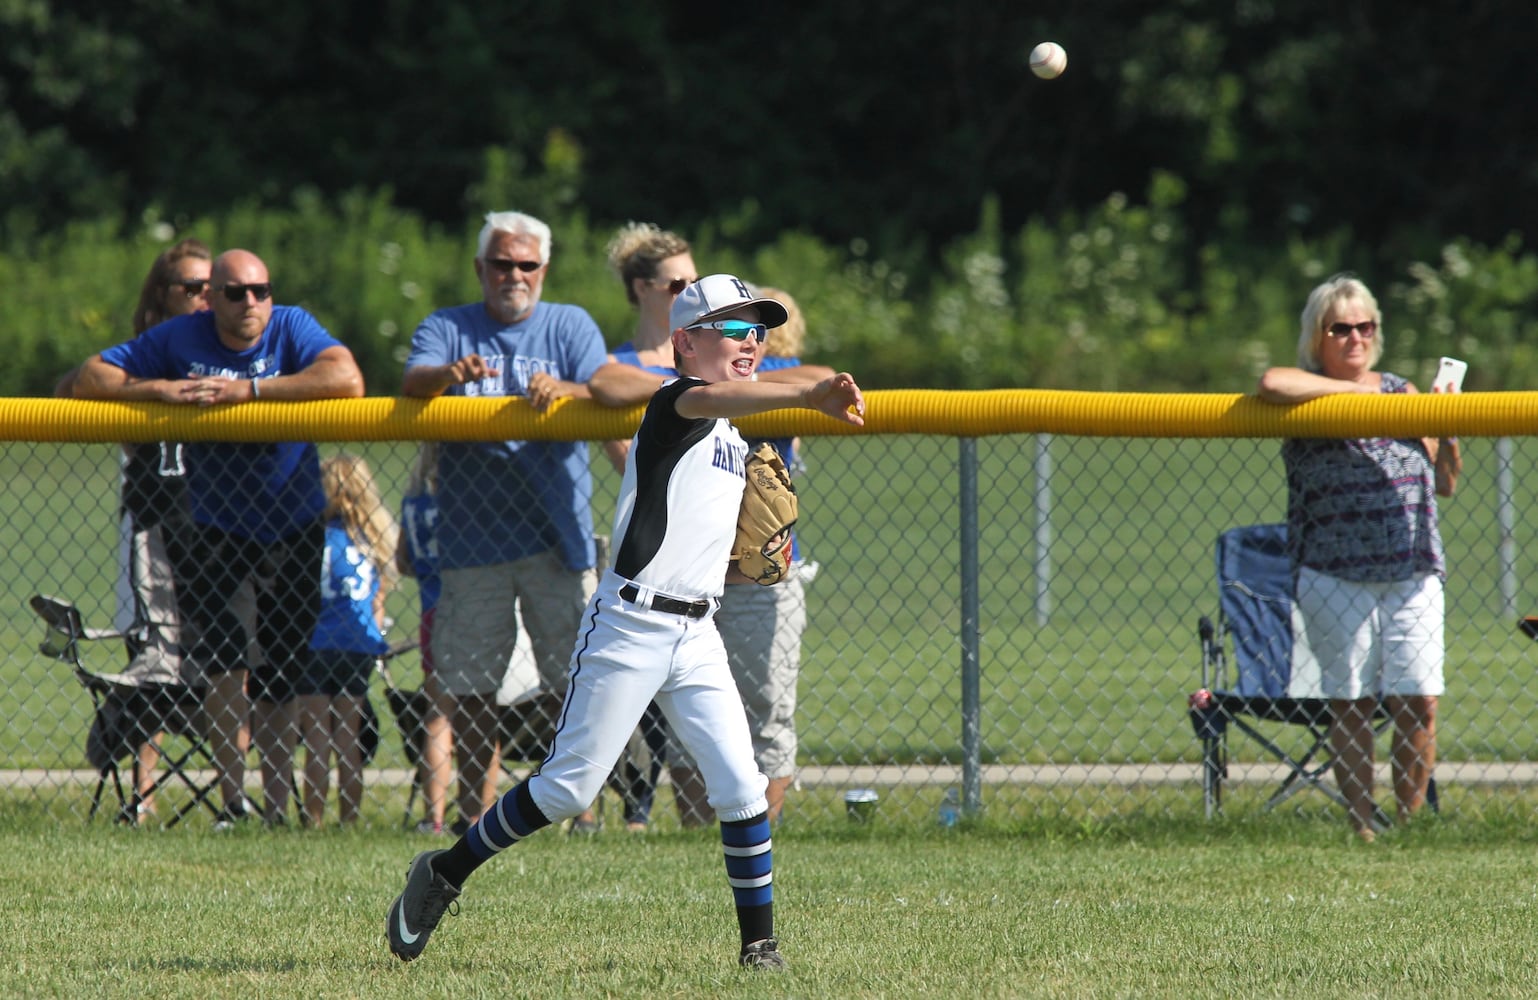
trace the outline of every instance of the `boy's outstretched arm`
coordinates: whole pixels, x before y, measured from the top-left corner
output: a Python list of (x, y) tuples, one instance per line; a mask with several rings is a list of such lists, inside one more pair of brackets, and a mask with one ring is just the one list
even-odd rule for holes
[(742, 381), (718, 382), (691, 388), (681, 394), (674, 405), (678, 413), (687, 418), (735, 418), (784, 408), (805, 408), (817, 410), (843, 422), (863, 427), (864, 402), (862, 393), (851, 374), (841, 372), (815, 383), (792, 384)]

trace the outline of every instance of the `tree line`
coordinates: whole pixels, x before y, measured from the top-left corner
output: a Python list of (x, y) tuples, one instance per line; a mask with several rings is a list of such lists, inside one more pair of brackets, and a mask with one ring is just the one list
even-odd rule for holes
[[(976, 384), (1002, 378), (1153, 387), (1209, 384), (1233, 368), (1227, 350), (1196, 366), (1168, 341), (1239, 315), (1264, 349), (1285, 359), (1291, 321), (1314, 270), (1357, 269), (1375, 286), (1403, 285), (1406, 307), (1448, 309), (1446, 293), (1472, 300), (1435, 321), (1480, 323), (1480, 293), (1425, 278), (1458, 267), (1445, 258), (1495, 259), (1499, 305), (1513, 341), (1526, 328), (1523, 229), (1538, 194), (1537, 141), (1524, 96), (1534, 90), (1538, 21), (1498, 4), (1188, 0), (1152, 6), (1127, 0), (1053, 7), (991, 3), (780, 4), (725, 12), (698, 4), (424, 4), (387, 0), (365, 7), (280, 0), (203, 5), (171, 0), (104, 5), (75, 0), (0, 3), (0, 227), (0, 275), (41, 299), (74, 291), (70, 279), (37, 266), (92, 266), (58, 248), (75, 233), (123, 245), (127, 288), (142, 274), (153, 226), (216, 232), (319, 274), (372, 272), (369, 245), (443, 240), (454, 253), (415, 287), (463, 296), (459, 238), (489, 208), (520, 208), (554, 221), (565, 250), (596, 258), (601, 235), (627, 219), (652, 219), (712, 249), (711, 260), (781, 266), (823, 318), (829, 345), (878, 345), (886, 379)], [(351, 292), (304, 276), (295, 288), (373, 350), (380, 323), (410, 328), (410, 311), (351, 302)], [(112, 307), (83, 288), (74, 299), (82, 315), (43, 317), (55, 335), (91, 342), (111, 326)], [(1136, 261), (1118, 263), (1062, 243), (1107, 218)], [(346, 235), (307, 224), (322, 216), (351, 225), (357, 204), (399, 221), (402, 234)], [(1048, 37), (1068, 48), (1069, 72), (1049, 82), (1028, 73), (1028, 49)], [(611, 321), (605, 333), (626, 320), (600, 276), (560, 273)], [(966, 359), (990, 344), (1011, 355), (997, 377)], [(1501, 356), (1486, 361), (1507, 379), (1526, 365)], [(1149, 224), (1147, 239), (1116, 227)], [(959, 316), (978, 327), (951, 334)], [(1420, 329), (1417, 352), (1435, 351)]]

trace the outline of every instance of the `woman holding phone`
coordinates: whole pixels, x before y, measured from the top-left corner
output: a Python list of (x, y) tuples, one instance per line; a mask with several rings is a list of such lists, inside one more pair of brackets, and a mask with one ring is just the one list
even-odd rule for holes
[[(1445, 553), (1439, 530), (1436, 496), (1452, 496), (1462, 466), (1456, 438), (1309, 439), (1286, 439), (1282, 449), (1288, 484), (1288, 531), (1297, 606), (1306, 640), (1320, 663), (1323, 691), (1331, 706), (1330, 745), (1336, 756), (1335, 772), (1358, 838), (1373, 841), (1373, 716), (1380, 698), (1393, 721), (1393, 777), (1399, 823), (1407, 822), (1424, 804), (1436, 754), (1436, 709), (1443, 690)], [(1268, 403), (1293, 404), (1340, 393), (1417, 393), (1416, 386), (1396, 374), (1374, 370), (1383, 353), (1382, 313), (1371, 291), (1356, 277), (1341, 273), (1312, 290), (1302, 314), (1297, 367), (1272, 367), (1260, 378), (1259, 396)]]

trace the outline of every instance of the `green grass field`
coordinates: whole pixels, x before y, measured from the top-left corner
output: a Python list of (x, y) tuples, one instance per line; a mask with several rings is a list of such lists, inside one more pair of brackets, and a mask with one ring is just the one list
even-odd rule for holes
[[(1201, 680), (1196, 618), (1217, 612), (1212, 556), (1216, 534), (1228, 526), (1282, 518), (1284, 500), (1277, 441), (1195, 441), (1055, 438), (1052, 445), (1049, 609), (1037, 605), (1035, 438), (1020, 436), (979, 440), (981, 736), (985, 764), (1192, 763), (1199, 758), (1184, 702)], [(803, 448), (810, 468), (801, 479), (804, 554), (822, 567), (809, 592), (811, 623), (804, 648), (799, 713), (803, 765), (957, 763), (961, 760), (957, 441), (916, 436), (810, 439)], [(8, 592), (0, 601), (0, 710), (10, 722), (0, 734), (0, 767), (78, 768), (90, 704), (63, 667), (34, 653), (41, 629), (24, 604), (35, 590), (74, 596), (94, 622), (110, 616), (114, 567), (114, 459), (112, 447), (11, 444), (0, 450), (0, 558)], [(1538, 445), (1518, 439), (1510, 469), (1514, 518), (1509, 538), (1498, 517), (1494, 441), (1465, 441), (1467, 469), (1459, 495), (1442, 507), (1450, 560), (1448, 693), (1441, 711), (1442, 757), (1458, 761), (1531, 761), (1538, 755), (1538, 689), (1530, 683), (1533, 643), (1517, 633), (1511, 606), (1525, 613), (1528, 562)], [(362, 446), (395, 505), (415, 446), (383, 443)], [(609, 530), (617, 476), (596, 465), (595, 524)], [(399, 636), (415, 635), (415, 585), (408, 582), (390, 598)], [(1084, 800), (1125, 812), (1126, 798), (1087, 788)], [(1503, 544), (1515, 553), (1517, 576), (1507, 581), (1498, 572)], [(414, 660), (395, 671), (405, 687), (417, 684)], [(398, 742), (387, 740), (382, 765), (400, 765)], [(112, 650), (97, 650), (99, 668), (113, 668)], [(1251, 746), (1235, 743), (1236, 759), (1255, 759)], [(1498, 790), (1480, 801), (1506, 803)]]
[(1289, 817), (1237, 817), (1207, 826), (1147, 817), (1101, 826), (1028, 821), (997, 822), (946, 832), (901, 823), (781, 828), (775, 839), (777, 925), (790, 968), (785, 974), (745, 974), (735, 967), (736, 936), (718, 843), (709, 831), (631, 837), (616, 830), (580, 841), (546, 830), (478, 871), (420, 961), (404, 966), (386, 953), (382, 918), (422, 840), (385, 832), (144, 832), (54, 823), (34, 812), (7, 810), (0, 826), (10, 904), (0, 910), (0, 992), (15, 997), (546, 997), (784, 996), (789, 997), (1528, 997), (1538, 991), (1531, 946), (1538, 929), (1538, 858), (1530, 825), (1468, 820), (1432, 821), (1359, 846), (1336, 821)]

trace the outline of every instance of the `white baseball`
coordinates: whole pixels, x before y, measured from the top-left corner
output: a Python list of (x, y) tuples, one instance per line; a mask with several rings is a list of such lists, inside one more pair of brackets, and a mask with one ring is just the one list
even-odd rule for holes
[(1066, 70), (1068, 59), (1065, 49), (1056, 42), (1042, 42), (1034, 47), (1030, 54), (1029, 60), (1030, 68), (1037, 77), (1044, 79), (1056, 78)]

